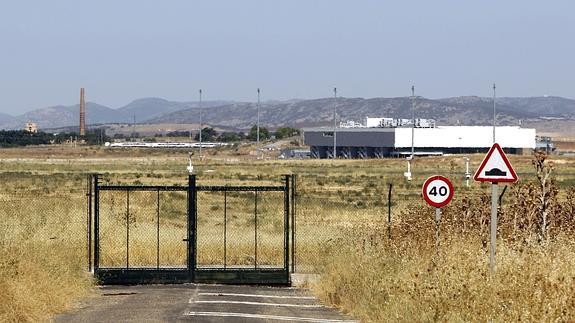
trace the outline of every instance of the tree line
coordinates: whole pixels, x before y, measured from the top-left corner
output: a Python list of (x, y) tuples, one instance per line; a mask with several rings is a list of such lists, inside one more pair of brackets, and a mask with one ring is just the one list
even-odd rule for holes
[[(17, 147), (35, 145), (61, 144), (73, 141), (83, 141), (89, 145), (101, 145), (108, 141), (112, 141), (111, 137), (107, 135), (104, 127), (87, 130), (85, 136), (81, 136), (76, 132), (71, 132), (49, 133), (40, 131), (36, 132), (29, 132), (25, 130), (0, 130), (0, 148)], [(208, 142), (209, 141), (226, 142), (253, 141), (257, 141), (257, 126), (253, 126), (248, 133), (240, 132), (219, 132), (209, 126), (202, 129), (202, 141)], [(289, 127), (282, 127), (277, 129), (273, 132), (264, 127), (260, 127), (259, 136), (261, 140), (289, 138), (300, 134), (300, 130)], [(189, 137), (190, 131), (174, 131), (165, 135), (168, 137)], [(113, 139), (122, 139), (126, 137), (120, 134), (116, 134)], [(194, 140), (199, 141), (199, 131), (194, 134)], [(135, 133), (130, 137), (138, 138), (139, 134)]]
[[(202, 141), (235, 142), (247, 140), (252, 141), (257, 141), (257, 126), (254, 125), (247, 134), (243, 132), (217, 132), (214, 128), (208, 127), (204, 127), (201, 132), (202, 136)], [(277, 131), (270, 132), (266, 127), (260, 127), (259, 132), (259, 136), (260, 140), (267, 140), (272, 138), (279, 139), (289, 138), (290, 137), (300, 135), (300, 131), (301, 130), (289, 127), (282, 127), (275, 130)], [(188, 137), (191, 133), (188, 131), (174, 131), (166, 134), (167, 137)], [(199, 131), (194, 134), (194, 140), (199, 141), (200, 137)]]
[(87, 131), (85, 136), (80, 137), (77, 132), (64, 132), (52, 134), (40, 131), (38, 132), (29, 132), (25, 130), (0, 130), (0, 147), (6, 148), (13, 147), (17, 147), (33, 145), (37, 145), (60, 144), (75, 140), (80, 141), (82, 140), (89, 145), (100, 145), (107, 141), (110, 141), (110, 137), (105, 134), (105, 129), (100, 128)]

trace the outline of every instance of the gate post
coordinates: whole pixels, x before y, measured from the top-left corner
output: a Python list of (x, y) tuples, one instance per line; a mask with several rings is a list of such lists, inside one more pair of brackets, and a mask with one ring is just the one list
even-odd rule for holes
[(284, 202), (284, 268), (287, 275), (287, 281), (290, 281), (289, 264), (289, 230), (290, 226), (289, 222), (290, 211), (289, 213), (290, 207), (289, 209), (290, 203), (290, 175), (285, 175)]
[(197, 204), (196, 176), (195, 174), (190, 174), (188, 177), (188, 231), (187, 238), (188, 246), (187, 263), (190, 281), (194, 282), (195, 278), (196, 262), (196, 250), (197, 246), (196, 244), (197, 240), (196, 236)]
[(99, 184), (100, 174), (93, 174), (94, 196), (94, 261), (93, 265), (94, 273), (99, 269), (99, 253), (100, 249), (99, 238)]
[(92, 180), (93, 178), (91, 174), (88, 174), (86, 180), (87, 180), (86, 187), (87, 215), (87, 219), (86, 223), (87, 227), (87, 251), (88, 269), (89, 273), (92, 269), (92, 204)]
[(291, 268), (293, 274), (296, 270), (296, 193), (297, 195), (296, 189), (297, 177), (295, 174), (291, 174), (291, 181), (292, 182), (291, 189), (291, 245)]

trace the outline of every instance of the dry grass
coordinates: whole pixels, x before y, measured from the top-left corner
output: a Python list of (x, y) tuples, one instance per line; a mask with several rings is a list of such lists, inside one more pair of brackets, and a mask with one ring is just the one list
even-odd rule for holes
[(67, 248), (57, 243), (49, 244), (34, 242), (27, 242), (8, 248), (0, 248), (0, 317), (1, 322), (33, 322), (46, 320), (51, 316), (70, 307), (71, 303), (80, 297), (88, 295), (93, 285), (89, 274), (85, 272), (85, 264), (75, 248)]
[[(574, 164), (567, 158), (557, 158), (556, 188), (560, 203), (549, 203), (550, 212), (562, 216), (549, 218), (549, 238), (543, 245), (538, 229), (536, 191), (530, 157), (520, 156), (511, 158), (526, 186), (517, 185), (506, 193), (502, 215), (498, 275), (491, 279), (487, 273), (485, 197), (487, 187), (477, 184), (468, 189), (463, 186), (464, 163), (460, 156), (421, 158), (415, 162), (415, 180), (409, 184), (401, 178), (406, 164), (403, 160), (333, 161), (318, 160), (290, 161), (258, 160), (248, 154), (250, 147), (207, 153), (205, 159), (195, 164), (199, 185), (260, 184), (281, 185), (281, 174), (299, 174), (298, 191), (297, 263), (299, 272), (322, 271), (323, 279), (317, 289), (325, 300), (340, 306), (367, 321), (408, 320), (526, 320), (573, 319), (572, 313), (573, 241), (565, 232), (570, 210), (575, 210), (575, 197), (566, 190), (575, 184)], [(187, 151), (111, 150), (88, 147), (42, 147), (0, 151), (0, 181), (3, 186), (0, 205), (0, 321), (40, 321), (69, 307), (76, 298), (89, 293), (92, 280), (85, 273), (85, 219), (83, 195), (85, 172), (104, 173), (104, 184), (186, 185)], [(157, 257), (157, 231), (156, 198), (143, 193), (131, 196), (130, 266), (155, 265)], [(246, 266), (254, 263), (253, 198), (250, 194), (228, 196), (228, 265)], [(162, 199), (160, 222), (160, 266), (185, 265), (185, 192)], [(222, 195), (199, 195), (199, 264), (209, 265), (223, 263), (223, 222)], [(434, 173), (446, 174), (455, 182), (456, 196), (452, 206), (445, 210), (440, 261), (433, 268), (432, 210), (421, 205), (420, 188), (424, 179)], [(102, 195), (102, 261), (125, 266), (125, 200), (123, 195), (109, 198)], [(259, 207), (258, 265), (269, 265), (280, 261), (278, 245), (282, 223), (272, 215), (282, 211), (281, 197), (265, 201), (263, 195)], [(393, 244), (385, 237), (387, 183), (394, 183), (393, 219)], [(482, 156), (473, 155), (472, 168), (478, 166)]]
[(488, 272), (488, 254), (478, 238), (457, 235), (444, 242), (438, 259), (431, 245), (382, 245), (369, 249), (359, 250), (340, 245), (343, 250), (329, 256), (323, 268), (321, 282), (314, 288), (323, 300), (340, 307), (366, 322), (384, 322), (389, 321), (412, 322), (447, 321), (495, 321), (499, 322), (514, 321), (570, 321), (575, 315), (575, 255), (573, 251), (575, 244), (571, 237), (560, 237), (545, 248), (538, 246), (521, 246), (505, 242), (498, 246), (497, 274), (493, 276)]
[(517, 184), (511, 191), (499, 213), (497, 263), (496, 274), (490, 273), (488, 263), (489, 197), (487, 193), (461, 192), (443, 212), (441, 228), (441, 241), (439, 252), (435, 247), (433, 209), (417, 202), (402, 210), (399, 220), (393, 227), (391, 240), (387, 235), (386, 227), (377, 222), (355, 226), (340, 238), (328, 244), (322, 253), (323, 262), (318, 266), (323, 277), (314, 289), (325, 301), (336, 305), (367, 322), (398, 321), (408, 322), (449, 321), (572, 321), (575, 317), (575, 242), (572, 237), (575, 232), (575, 193), (572, 188), (562, 191), (551, 181), (545, 182), (545, 201), (541, 200), (542, 186), (535, 183)]
[(30, 322), (47, 320), (50, 316), (67, 308), (78, 298), (89, 294), (93, 285), (91, 277), (86, 271), (84, 228), (85, 224), (81, 221), (82, 215), (82, 200), (80, 195), (68, 193), (64, 195), (6, 194), (0, 195), (0, 291), (0, 322)]

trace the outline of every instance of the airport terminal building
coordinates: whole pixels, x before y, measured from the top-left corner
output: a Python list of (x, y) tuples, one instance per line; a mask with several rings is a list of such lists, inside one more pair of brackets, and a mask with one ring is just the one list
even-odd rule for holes
[[(374, 126), (373, 119), (384, 120), (389, 120), (389, 118), (368, 118), (365, 125), (341, 126), (335, 129), (335, 138), (337, 158), (376, 158), (410, 156), (411, 152), (412, 140), (412, 129), (414, 133), (413, 145), (416, 155), (430, 155), (484, 153), (493, 145), (493, 127), (485, 126), (436, 126), (433, 120), (417, 120), (415, 129), (403, 124), (396, 127), (392, 126), (383, 126), (381, 121)], [(522, 128), (517, 126), (496, 127), (496, 140), (507, 153), (518, 154), (529, 152), (536, 148), (536, 134), (535, 129)], [(334, 144), (334, 128), (324, 127), (326, 128), (308, 128), (303, 130), (304, 143), (310, 147), (311, 158), (333, 158)]]

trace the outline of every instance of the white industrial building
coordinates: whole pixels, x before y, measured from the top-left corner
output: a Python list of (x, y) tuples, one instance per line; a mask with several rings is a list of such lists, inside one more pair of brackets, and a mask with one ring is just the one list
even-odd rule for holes
[[(493, 127), (487, 126), (435, 126), (435, 121), (428, 119), (416, 119), (416, 128), (411, 128), (411, 120), (384, 118), (367, 118), (365, 124), (355, 127), (336, 128), (336, 150), (338, 158), (378, 158), (411, 154), (412, 138), (412, 130), (415, 134), (413, 144), (416, 155), (434, 155), (464, 153), (480, 153), (485, 152), (493, 145)], [(496, 141), (510, 154), (521, 154), (536, 148), (536, 134), (535, 129), (523, 128), (516, 126), (496, 127)], [(334, 129), (329, 127), (304, 129), (304, 141), (310, 148), (312, 158), (332, 158), (334, 147)]]
[[(434, 128), (414, 128), (414, 146), (418, 148), (435, 148), (439, 147), (460, 148), (487, 148), (492, 146), (493, 142), (493, 127), (485, 126), (441, 126)], [(536, 134), (535, 129), (527, 128), (521, 128), (517, 126), (507, 126), (503, 127), (496, 127), (496, 140), (503, 148), (526, 149), (534, 149), (536, 144)], [(395, 136), (394, 147), (398, 149), (403, 148), (411, 148), (412, 128), (395, 128)]]

